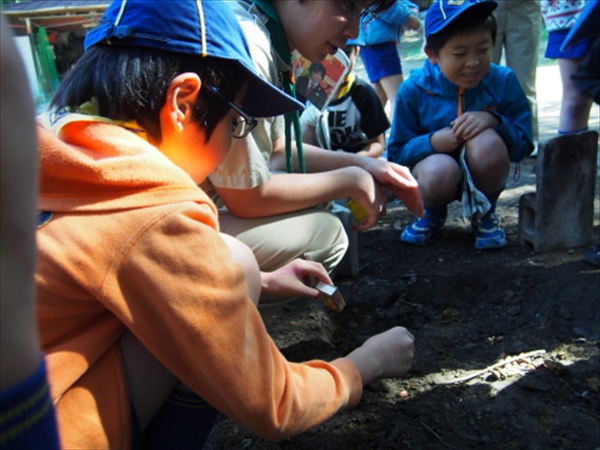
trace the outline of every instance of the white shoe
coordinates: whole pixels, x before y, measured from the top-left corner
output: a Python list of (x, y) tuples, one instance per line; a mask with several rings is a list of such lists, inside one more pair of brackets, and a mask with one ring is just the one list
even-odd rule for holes
[(531, 158), (536, 158), (538, 155), (539, 144), (538, 141), (534, 141), (533, 143), (534, 145), (534, 149), (532, 153), (530, 155)]

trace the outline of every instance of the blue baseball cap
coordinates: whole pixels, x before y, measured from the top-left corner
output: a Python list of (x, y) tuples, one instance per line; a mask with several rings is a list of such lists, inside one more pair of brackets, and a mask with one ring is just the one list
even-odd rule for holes
[(210, 0), (174, 0), (164, 1), (142, 0), (114, 0), (108, 7), (96, 28), (87, 33), (84, 43), (85, 50), (97, 45), (152, 48), (171, 52), (226, 59), (233, 61), (247, 74), (248, 88), (242, 104), (244, 111), (255, 117), (272, 117), (303, 109), (303, 104), (260, 77), (256, 71), (250, 55), (249, 45), (235, 15), (226, 2)]
[(430, 7), (427, 12), (425, 19), (425, 36), (426, 38), (441, 31), (456, 19), (467, 11), (473, 11), (480, 9), (482, 14), (488, 13), (489, 16), (497, 6), (496, 1), (490, 0), (436, 0)]

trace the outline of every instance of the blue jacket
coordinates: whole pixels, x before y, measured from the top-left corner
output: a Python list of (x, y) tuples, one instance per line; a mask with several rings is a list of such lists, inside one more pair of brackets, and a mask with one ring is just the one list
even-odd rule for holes
[[(446, 127), (457, 117), (458, 103), (458, 86), (448, 80), (437, 67), (427, 59), (422, 69), (413, 70), (408, 79), (401, 84), (396, 100), (393, 124), (388, 145), (388, 160), (411, 167), (426, 157), (435, 153), (430, 143), (430, 136), (435, 132)], [(511, 161), (517, 162), (530, 155), (533, 150), (532, 135), (532, 121), (529, 103), (512, 69), (492, 64), (488, 73), (475, 88), (465, 90), (465, 111), (487, 111), (497, 116), (501, 121), (500, 125), (494, 128), (506, 144)]]
[(360, 46), (379, 44), (386, 42), (394, 42), (399, 41), (401, 33), (402, 27), (407, 21), (411, 15), (418, 15), (418, 6), (407, 0), (398, 0), (392, 7), (383, 12), (378, 14), (372, 22), (365, 24), (361, 21), (359, 35), (356, 39), (349, 42)]

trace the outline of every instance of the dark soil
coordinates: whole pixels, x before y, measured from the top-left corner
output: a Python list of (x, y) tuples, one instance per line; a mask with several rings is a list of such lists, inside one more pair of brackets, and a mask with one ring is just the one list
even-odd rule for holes
[[(474, 250), (469, 225), (462, 218), (458, 203), (453, 207), (447, 228), (424, 248), (410, 247), (398, 241), (400, 230), (414, 218), (400, 203), (390, 205), (387, 216), (376, 227), (359, 235), (360, 273), (358, 277), (336, 279), (348, 306), (339, 314), (333, 313), (317, 301), (297, 300), (266, 319), (267, 326), (284, 354), (291, 360), (332, 359), (352, 350), (372, 335), (397, 325), (406, 326), (416, 337), (416, 353), (412, 369), (404, 378), (378, 381), (366, 387), (359, 405), (296, 437), (277, 443), (267, 442), (227, 419), (221, 422), (208, 445), (209, 449), (320, 449), (600, 449), (600, 369), (599, 352), (600, 328), (600, 269), (581, 261), (587, 247), (542, 253), (518, 242), (518, 202), (521, 194), (535, 191), (535, 158), (523, 162), (521, 180), (511, 182), (499, 201), (499, 211), (507, 232), (509, 246), (501, 251), (485, 252)], [(597, 200), (593, 243), (598, 240)]]

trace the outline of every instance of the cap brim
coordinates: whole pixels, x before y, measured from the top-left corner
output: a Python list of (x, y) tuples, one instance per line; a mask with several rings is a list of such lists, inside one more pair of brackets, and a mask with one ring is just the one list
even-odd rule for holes
[[(302, 109), (304, 105), (260, 77), (255, 70), (247, 41), (232, 10), (225, 2), (215, 1), (196, 2), (191, 0), (163, 2), (143, 0), (112, 1), (99, 25), (87, 34), (84, 43), (85, 50), (94, 45), (141, 47), (202, 57), (207, 56), (236, 62), (243, 71), (248, 81), (246, 97), (242, 103), (244, 111), (255, 117), (273, 117)], [(199, 20), (204, 17), (208, 20)]]
[(600, 34), (600, 1), (591, 1), (586, 3), (585, 7), (581, 12), (576, 22), (569, 32), (562, 45), (560, 50), (564, 51), (570, 47), (577, 44), (583, 40), (599, 36)]
[(461, 17), (466, 14), (471, 14), (479, 10), (486, 13), (491, 14), (497, 7), (497, 3), (494, 1), (482, 1), (476, 3), (470, 4), (457, 14), (456, 14), (450, 19), (442, 22), (438, 25), (432, 30), (427, 30), (427, 24), (425, 24), (426, 30), (425, 28), (426, 37), (429, 37), (430, 35), (438, 33), (444, 29), (452, 23), (459, 17)]
[(246, 94), (242, 103), (242, 107), (245, 112), (254, 117), (274, 117), (303, 109), (304, 105), (300, 102), (273, 85), (258, 76), (241, 63), (240, 64), (248, 74), (248, 84)]

